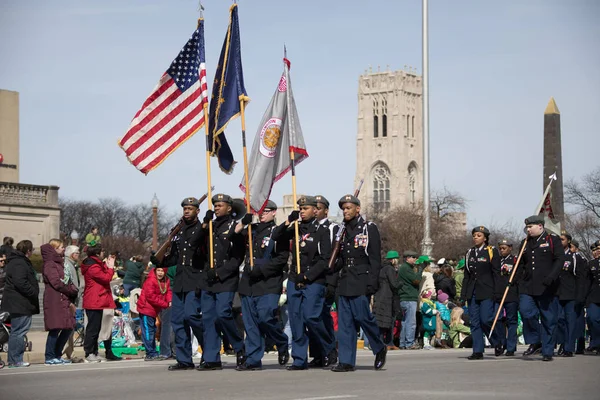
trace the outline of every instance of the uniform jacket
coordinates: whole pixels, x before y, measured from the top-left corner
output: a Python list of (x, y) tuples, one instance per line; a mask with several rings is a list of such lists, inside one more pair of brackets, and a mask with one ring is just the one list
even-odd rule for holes
[(244, 238), (246, 245), (246, 255), (244, 269), (240, 281), (238, 290), (240, 295), (253, 296), (261, 296), (267, 294), (281, 294), (284, 274), (289, 256), (289, 247), (288, 243), (278, 242), (272, 238), (273, 232), (277, 227), (274, 221), (264, 223), (251, 224), (254, 268), (254, 273), (259, 275), (250, 276), (250, 267), (248, 233), (247, 227), (241, 233)]
[(202, 225), (200, 221), (196, 220), (191, 222), (184, 221), (184, 225), (180, 231), (173, 239), (169, 255), (165, 257), (161, 266), (167, 268), (176, 265), (177, 267), (173, 284), (173, 291), (177, 293), (194, 291), (202, 285), (202, 272), (205, 266), (206, 253), (205, 249), (206, 231), (202, 229)]
[(400, 302), (398, 294), (398, 290), (401, 283), (398, 279), (398, 274), (392, 265), (388, 262), (380, 269), (379, 280), (379, 288), (374, 297), (374, 302), (373, 313), (377, 321), (379, 327), (386, 328), (391, 328), (394, 323)]
[(559, 300), (564, 301), (581, 300), (579, 293), (585, 290), (585, 279), (584, 274), (586, 271), (586, 260), (580, 255), (567, 250), (565, 253), (565, 257), (563, 267), (560, 273), (558, 283), (558, 292)]
[(168, 308), (170, 301), (171, 303), (172, 295), (169, 279), (165, 276), (164, 280), (159, 283), (154, 268), (149, 272), (148, 276), (143, 285), (141, 293), (137, 303), (137, 309), (138, 313), (151, 317), (156, 318), (162, 310)]
[[(500, 302), (508, 285), (510, 277), (514, 268), (516, 265), (517, 257), (510, 253), (508, 256), (504, 257), (500, 256), (500, 272), (496, 279), (495, 301)], [(522, 267), (517, 269), (513, 278), (513, 282), (506, 296), (505, 302), (519, 302), (519, 297), (518, 284), (519, 279), (522, 274)]]
[(585, 303), (588, 307), (591, 303), (600, 305), (600, 259), (594, 259), (588, 263), (584, 276), (585, 276)]
[(292, 256), (292, 262), (290, 268), (288, 279), (295, 283), (301, 283), (302, 279), (301, 276), (306, 276), (308, 283), (314, 283), (325, 285), (329, 258), (331, 254), (331, 242), (329, 230), (323, 227), (314, 218), (309, 221), (299, 221), (299, 241), (300, 245), (299, 249), (300, 259), (300, 278), (297, 273), (296, 247), (294, 223), (287, 226), (284, 223), (278, 226), (273, 233), (273, 237), (278, 242), (287, 243), (292, 242), (290, 249)]
[(374, 223), (365, 221), (361, 215), (348, 222), (345, 222), (346, 231), (341, 239), (341, 245), (336, 267), (339, 272), (338, 294), (344, 296), (350, 296), (371, 295), (377, 292), (379, 284), (379, 278), (381, 267), (381, 243), (379, 231), (377, 227)]
[(64, 261), (62, 256), (57, 253), (52, 245), (48, 244), (43, 244), (40, 249), (43, 260), (43, 280), (45, 285), (43, 301), (44, 317), (44, 323), (46, 331), (57, 329), (72, 329), (75, 325), (75, 314), (71, 312), (70, 307), (77, 300), (78, 289), (75, 285), (72, 280), (64, 284)]
[(85, 258), (81, 265), (81, 269), (85, 282), (85, 286), (83, 298), (83, 308), (92, 310), (109, 309), (116, 308), (112, 295), (110, 284), (114, 271), (106, 266), (104, 262), (95, 256)]
[(9, 256), (5, 267), (6, 273), (6, 280), (1, 307), (2, 311), (6, 311), (12, 314), (31, 316), (40, 312), (39, 301), (39, 287), (35, 271), (29, 259), (21, 252), (13, 249)]
[[(336, 237), (339, 231), (339, 225), (327, 219), (319, 221), (319, 222), (324, 229), (325, 227), (328, 231), (331, 239), (332, 249), (333, 252), (333, 246), (335, 245)], [(339, 278), (339, 273), (336, 273), (335, 268), (334, 270), (328, 269), (326, 276), (326, 283), (328, 286), (337, 287), (338, 282)]]
[(218, 277), (216, 281), (209, 281), (206, 277), (206, 271), (211, 267), (207, 265), (204, 272), (204, 279), (202, 289), (213, 293), (228, 292), (235, 292), (238, 290), (239, 276), (239, 268), (244, 259), (245, 249), (243, 236), (235, 233), (236, 220), (230, 215), (219, 217), (213, 221), (213, 249), (214, 267)]
[[(548, 295), (555, 296), (557, 291), (557, 280), (564, 265), (564, 260), (565, 256), (560, 239), (557, 235), (549, 234), (544, 231), (539, 237), (529, 239), (522, 256), (519, 268), (523, 268), (523, 275), (519, 287), (519, 293), (534, 296)], [(524, 241), (522, 241), (518, 249), (522, 248)]]
[(465, 260), (464, 277), (462, 289), (461, 298), (468, 301), (470, 301), (474, 293), (477, 301), (488, 299), (494, 300), (494, 296), (496, 288), (496, 281), (500, 272), (500, 256), (498, 251), (495, 247), (484, 245), (480, 248), (473, 247), (467, 252)]

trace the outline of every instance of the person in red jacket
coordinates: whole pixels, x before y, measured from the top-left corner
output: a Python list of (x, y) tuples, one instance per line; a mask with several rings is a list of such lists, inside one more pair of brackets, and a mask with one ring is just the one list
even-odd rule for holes
[(155, 336), (156, 332), (156, 318), (161, 311), (171, 306), (172, 293), (169, 280), (166, 276), (164, 268), (158, 267), (150, 271), (148, 277), (143, 285), (141, 293), (137, 303), (137, 308), (140, 318), (142, 334), (142, 338), (146, 352), (145, 361), (161, 360), (156, 350)]
[(102, 260), (104, 256), (104, 251), (100, 245), (88, 246), (87, 251), (88, 256), (81, 265), (81, 271), (85, 280), (85, 287), (83, 297), (83, 307), (85, 311), (87, 319), (87, 323), (83, 347), (85, 352), (86, 362), (100, 362), (101, 360), (98, 354), (98, 341), (104, 309), (115, 309), (115, 304), (112, 296), (110, 284), (114, 271), (114, 267), (115, 257), (109, 256), (105, 264)]

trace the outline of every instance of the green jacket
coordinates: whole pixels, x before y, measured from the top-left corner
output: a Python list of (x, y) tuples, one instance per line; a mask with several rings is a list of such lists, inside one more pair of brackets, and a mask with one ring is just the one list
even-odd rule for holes
[(451, 347), (455, 348), (459, 348), (461, 342), (460, 335), (461, 333), (465, 335), (470, 335), (471, 332), (469, 327), (468, 327), (463, 324), (454, 324), (456, 325), (451, 325), (449, 329), (449, 336), (452, 341), (453, 346)]
[(170, 286), (172, 291), (173, 291), (174, 283), (176, 274), (177, 266), (175, 265), (170, 267), (169, 267), (166, 274), (170, 281)]
[(454, 272), (454, 278), (456, 290), (457, 298), (459, 298), (461, 293), (463, 284), (464, 276), (464, 272), (462, 269)]
[(123, 279), (123, 284), (129, 284), (136, 285), (140, 288), (142, 275), (145, 269), (145, 265), (141, 262), (136, 262), (129, 260), (125, 264), (126, 270), (125, 275)]
[(422, 270), (418, 270), (418, 272), (413, 272), (413, 267), (407, 263), (403, 263), (400, 267), (398, 273), (398, 279), (402, 285), (398, 291), (400, 301), (415, 301), (415, 302), (419, 300), (419, 285), (422, 278)]

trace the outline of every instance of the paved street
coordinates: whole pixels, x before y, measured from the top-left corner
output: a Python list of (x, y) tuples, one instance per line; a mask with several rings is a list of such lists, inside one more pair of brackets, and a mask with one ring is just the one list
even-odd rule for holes
[(370, 400), (403, 398), (412, 400), (427, 399), (520, 399), (569, 400), (598, 398), (597, 385), (597, 372), (600, 365), (600, 357), (580, 356), (570, 359), (557, 359), (549, 363), (543, 363), (538, 356), (528, 360), (518, 357), (510, 359), (488, 356), (482, 361), (466, 361), (471, 350), (391, 351), (384, 371), (375, 372), (372, 368), (373, 356), (368, 351), (359, 351), (358, 371), (343, 374), (320, 370), (290, 372), (280, 369), (273, 354), (265, 358), (265, 370), (252, 372), (235, 372), (233, 357), (224, 357), (226, 363), (224, 371), (200, 372), (195, 371), (171, 372), (166, 371), (168, 362), (152, 363), (136, 360), (115, 363), (83, 364), (53, 367), (37, 365), (24, 369), (0, 369), (0, 392), (3, 399), (113, 399), (177, 399), (189, 396), (204, 400), (220, 399), (237, 400), (247, 399), (274, 400), (365, 399)]

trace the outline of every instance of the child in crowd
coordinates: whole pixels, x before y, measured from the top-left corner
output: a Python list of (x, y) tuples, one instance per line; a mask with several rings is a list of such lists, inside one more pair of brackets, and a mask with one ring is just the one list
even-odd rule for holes
[(421, 294), (421, 304), (420, 308), (422, 316), (422, 324), (424, 331), (424, 343), (423, 348), (428, 350), (432, 349), (431, 343), (431, 338), (435, 337), (436, 329), (436, 315), (438, 314), (438, 310), (436, 310), (434, 302), (431, 299), (432, 291), (428, 291)]
[(169, 280), (166, 276), (166, 272), (164, 268), (157, 267), (150, 271), (148, 277), (144, 283), (142, 289), (137, 305), (137, 310), (139, 314), (142, 333), (142, 338), (146, 352), (145, 361), (152, 361), (160, 359), (156, 347), (155, 334), (156, 336), (156, 318), (161, 311), (171, 306), (172, 293)]
[(442, 291), (443, 290), (438, 290), (437, 295), (437, 301), (435, 302), (435, 306), (438, 312), (436, 323), (436, 345), (443, 348), (448, 348), (448, 329), (450, 325), (451, 319), (451, 315), (450, 311), (448, 307), (449, 303), (449, 295)]
[(449, 334), (452, 345), (452, 347), (457, 348), (472, 348), (472, 339), (470, 333), (470, 328), (466, 326), (463, 320), (463, 316), (464, 312), (463, 308), (459, 307), (454, 307), (451, 313), (451, 318), (449, 330)]

